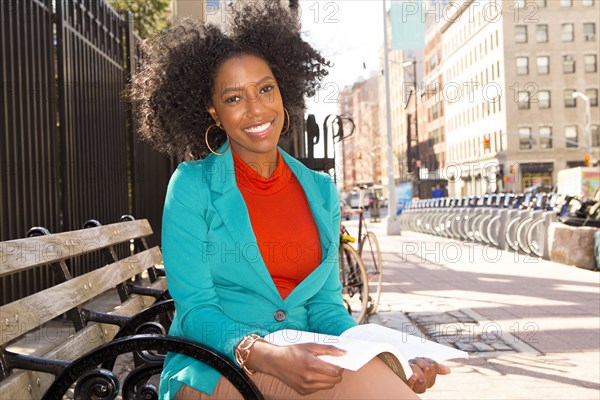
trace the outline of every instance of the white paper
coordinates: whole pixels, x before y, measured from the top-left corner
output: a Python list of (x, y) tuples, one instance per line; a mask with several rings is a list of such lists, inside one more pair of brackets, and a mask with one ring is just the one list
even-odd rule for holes
[(379, 325), (367, 324), (354, 327), (346, 331), (340, 336), (328, 335), (288, 329), (277, 331), (265, 337), (268, 342), (281, 346), (309, 343), (315, 343), (334, 346), (346, 350), (346, 354), (339, 356), (319, 356), (322, 360), (346, 369), (356, 371), (379, 354), (386, 352), (394, 354), (400, 362), (406, 374), (410, 376), (412, 370), (407, 360), (417, 357), (427, 357), (439, 362), (455, 358), (468, 358), (468, 353), (429, 341), (422, 338)]
[(344, 332), (342, 336), (355, 339), (375, 341), (383, 341), (394, 345), (404, 358), (408, 360), (418, 357), (426, 357), (438, 362), (444, 361), (456, 358), (468, 358), (468, 353), (451, 347), (427, 340), (418, 336), (407, 334), (384, 326), (373, 324), (357, 325)]

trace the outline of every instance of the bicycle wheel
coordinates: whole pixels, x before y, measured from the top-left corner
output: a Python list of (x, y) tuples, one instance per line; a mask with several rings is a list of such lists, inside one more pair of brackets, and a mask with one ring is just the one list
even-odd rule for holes
[(487, 227), (489, 222), (493, 217), (493, 215), (488, 213), (484, 216), (481, 219), (478, 224), (479, 224), (477, 228), (478, 231), (480, 236), (481, 241), (486, 244), (490, 244), (492, 243), (487, 234)]
[(491, 243), (495, 246), (499, 246), (499, 241), (501, 233), (499, 229), (499, 225), (500, 217), (499, 215), (496, 215), (492, 217), (488, 223), (486, 231), (487, 231), (487, 236)]
[(368, 301), (368, 277), (363, 263), (359, 255), (353, 247), (344, 242), (340, 248), (340, 279), (342, 283), (342, 297), (348, 311), (359, 324), (364, 322), (367, 315)]
[(376, 313), (382, 290), (382, 281), (383, 277), (382, 270), (382, 257), (378, 241), (376, 235), (372, 232), (368, 232), (363, 238), (358, 252), (362, 260), (366, 270), (368, 281), (369, 291), (368, 289), (369, 298), (368, 311), (369, 315)]
[(469, 220), (469, 216), (466, 211), (464, 213), (460, 215), (457, 227), (457, 231), (459, 235), (461, 240), (465, 241), (469, 241), (469, 235), (468, 237), (466, 226)]
[(527, 241), (526, 233), (530, 224), (534, 218), (530, 216), (525, 218), (520, 221), (518, 226), (516, 230), (516, 239), (519, 249), (526, 254), (530, 254), (531, 250)]
[(515, 217), (507, 224), (504, 234), (506, 243), (511, 249), (515, 251), (519, 251), (519, 249), (516, 234), (516, 230), (521, 219), (521, 217)]
[(545, 222), (544, 218), (539, 218), (532, 222), (532, 223), (529, 227), (526, 234), (527, 238), (527, 242), (529, 246), (532, 253), (539, 257), (543, 257), (546, 237), (546, 229)]

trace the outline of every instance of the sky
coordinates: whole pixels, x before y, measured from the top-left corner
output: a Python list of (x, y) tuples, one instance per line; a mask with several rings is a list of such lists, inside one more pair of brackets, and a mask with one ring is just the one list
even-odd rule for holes
[(320, 126), (326, 116), (333, 113), (337, 113), (337, 100), (338, 92), (346, 86), (354, 83), (361, 76), (366, 78), (379, 69), (379, 50), (383, 42), (383, 21), (382, 0), (300, 0), (300, 7), (303, 37), (323, 54), (326, 58), (334, 63), (329, 75), (322, 83), (323, 87), (316, 98), (307, 100), (307, 113), (314, 113)]

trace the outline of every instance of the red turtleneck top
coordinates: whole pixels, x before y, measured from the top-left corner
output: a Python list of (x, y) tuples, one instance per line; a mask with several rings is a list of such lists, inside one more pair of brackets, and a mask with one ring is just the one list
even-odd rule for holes
[(254, 169), (232, 152), (234, 160), (235, 174), (238, 187), (244, 199), (249, 212), (250, 219), (260, 252), (274, 283), (283, 299), (321, 263), (322, 256), (318, 230), (313, 218), (306, 196), (299, 182), (278, 151), (277, 167), (269, 178), (264, 178)]

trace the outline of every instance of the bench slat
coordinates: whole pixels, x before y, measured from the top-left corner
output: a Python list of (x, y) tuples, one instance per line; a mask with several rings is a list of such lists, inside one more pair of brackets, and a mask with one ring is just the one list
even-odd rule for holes
[[(0, 346), (18, 337), (52, 319), (108, 290), (138, 274), (143, 272), (151, 266), (162, 264), (162, 257), (158, 246), (128, 258), (98, 269), (24, 298), (0, 307)], [(48, 301), (48, 299), (61, 299), (62, 301)]]
[[(33, 354), (53, 359), (74, 360), (97, 347), (112, 340), (118, 331), (118, 326), (94, 323), (89, 325), (66, 340), (60, 345), (48, 353), (40, 354), (34, 352)], [(0, 399), (40, 399), (54, 381), (54, 375), (33, 371), (18, 371), (3, 381), (0, 390)], [(133, 296), (111, 314), (130, 316), (135, 315), (152, 304), (155, 298), (146, 296)], [(149, 286), (158, 289), (166, 289), (166, 282), (163, 278)], [(31, 392), (24, 390), (31, 385)]]
[(0, 277), (32, 268), (36, 266), (57, 262), (94, 251), (133, 239), (143, 238), (153, 234), (147, 219), (139, 220), (123, 222), (91, 228), (30, 238), (0, 242)]

